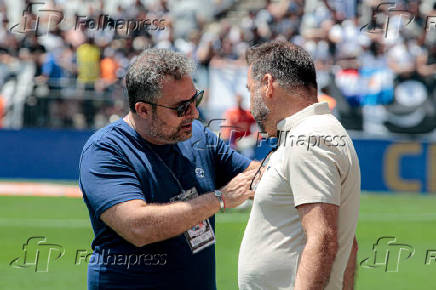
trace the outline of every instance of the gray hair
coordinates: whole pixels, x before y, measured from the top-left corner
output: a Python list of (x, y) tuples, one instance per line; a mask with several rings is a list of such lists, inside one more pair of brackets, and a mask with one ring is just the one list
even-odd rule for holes
[(279, 83), (281, 87), (288, 88), (312, 88), (317, 89), (316, 73), (313, 61), (309, 53), (302, 48), (298, 46), (285, 41), (273, 41), (250, 48), (246, 54), (247, 63), (251, 66), (251, 75), (254, 80), (259, 81), (268, 73)]
[(162, 83), (165, 76), (173, 76), (176, 80), (180, 80), (184, 75), (191, 75), (195, 68), (194, 63), (182, 54), (166, 49), (150, 48), (143, 51), (136, 59), (133, 64), (129, 67), (125, 78), (129, 99), (129, 107), (132, 112), (135, 112), (135, 104), (140, 101), (155, 103), (157, 99), (161, 96)]

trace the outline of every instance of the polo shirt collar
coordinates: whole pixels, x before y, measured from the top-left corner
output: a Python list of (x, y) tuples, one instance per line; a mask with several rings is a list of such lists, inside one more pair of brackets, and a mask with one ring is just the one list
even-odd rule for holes
[(277, 127), (278, 131), (288, 131), (293, 129), (305, 119), (311, 116), (327, 114), (331, 113), (327, 102), (322, 102), (320, 103), (316, 103), (312, 104), (292, 115), (282, 120), (277, 123)]

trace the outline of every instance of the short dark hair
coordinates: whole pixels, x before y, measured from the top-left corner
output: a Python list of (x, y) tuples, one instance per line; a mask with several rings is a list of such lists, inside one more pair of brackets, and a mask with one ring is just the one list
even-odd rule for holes
[(143, 51), (129, 67), (125, 78), (129, 99), (129, 107), (132, 112), (135, 112), (135, 104), (140, 101), (155, 103), (157, 99), (161, 96), (162, 82), (164, 77), (168, 75), (173, 76), (176, 80), (180, 80), (183, 76), (192, 74), (194, 70), (194, 63), (182, 54), (166, 49), (150, 48)]
[(306, 88), (311, 87), (317, 90), (316, 71), (313, 61), (309, 53), (299, 46), (285, 41), (273, 41), (249, 48), (246, 54), (247, 63), (251, 66), (251, 77), (257, 81), (261, 81), (264, 75), (270, 73), (274, 79), (279, 82), (280, 86), (287, 88)]

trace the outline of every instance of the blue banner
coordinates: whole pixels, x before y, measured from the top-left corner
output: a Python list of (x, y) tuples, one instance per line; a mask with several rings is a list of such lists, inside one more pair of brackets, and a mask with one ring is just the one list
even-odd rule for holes
[(0, 179), (49, 179), (76, 180), (78, 177), (78, 168), (79, 160), (82, 148), (86, 141), (91, 135), (93, 131), (57, 130), (35, 129), (9, 130), (1, 129), (0, 134)]
[[(0, 179), (42, 179), (77, 180), (80, 154), (83, 146), (93, 132), (89, 131), (32, 129), (25, 129), (21, 130), (0, 130)], [(359, 157), (362, 179), (362, 190), (394, 192), (436, 192), (436, 143), (428, 142), (403, 142), (387, 139), (352, 139)], [(263, 142), (255, 148), (255, 159), (260, 160), (270, 151), (275, 142)]]
[[(404, 142), (385, 139), (352, 139), (359, 158), (361, 172), (362, 190), (394, 192), (407, 192), (436, 193), (436, 143), (428, 142)], [(262, 143), (256, 148), (255, 155), (255, 159), (260, 160), (271, 150), (271, 144)]]

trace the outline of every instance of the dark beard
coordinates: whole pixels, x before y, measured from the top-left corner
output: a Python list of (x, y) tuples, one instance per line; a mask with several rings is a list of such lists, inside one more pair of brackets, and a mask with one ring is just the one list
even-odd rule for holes
[[(152, 113), (152, 124), (150, 130), (150, 135), (163, 141), (164, 141), (169, 144), (174, 144), (178, 142), (184, 141), (190, 138), (191, 137), (185, 137), (181, 135), (182, 127), (182, 126), (187, 124), (189, 122), (185, 122), (181, 124), (170, 134), (166, 134), (165, 130), (163, 130), (162, 126), (169, 126), (164, 122), (162, 121), (158, 118), (157, 113)], [(192, 123), (193, 120), (191, 120), (190, 123)]]
[(260, 91), (256, 89), (254, 101), (253, 111), (251, 112), (259, 127), (261, 131), (261, 133), (266, 133), (265, 123), (267, 119), (270, 112), (269, 108), (265, 105), (260, 95)]
[(264, 121), (256, 121), (258, 126), (260, 129), (260, 133), (266, 133), (265, 124), (264, 126)]

